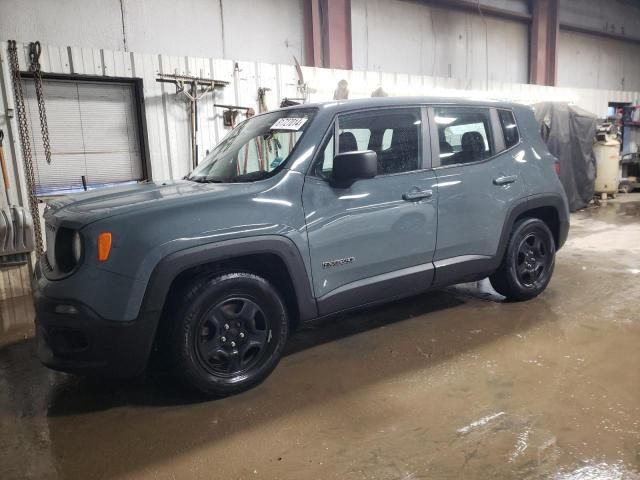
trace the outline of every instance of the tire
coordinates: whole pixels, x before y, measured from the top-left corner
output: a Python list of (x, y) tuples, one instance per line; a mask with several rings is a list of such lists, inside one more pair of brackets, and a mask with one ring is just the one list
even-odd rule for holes
[(175, 373), (187, 386), (208, 397), (223, 397), (247, 390), (259, 384), (273, 371), (280, 359), (288, 336), (289, 324), (286, 309), (280, 295), (268, 281), (252, 273), (237, 272), (218, 275), (196, 281), (187, 290), (171, 313), (171, 327), (168, 339)]
[(551, 279), (555, 264), (555, 241), (549, 228), (542, 220), (535, 218), (526, 218), (517, 222), (514, 226), (502, 261), (498, 269), (490, 277), (490, 281), (494, 289), (509, 300), (520, 301), (527, 300), (535, 297), (544, 291)]

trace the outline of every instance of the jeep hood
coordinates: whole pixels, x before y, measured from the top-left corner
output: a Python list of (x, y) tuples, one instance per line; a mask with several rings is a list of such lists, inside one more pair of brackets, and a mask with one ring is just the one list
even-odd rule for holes
[(162, 182), (147, 182), (119, 187), (107, 188), (74, 195), (59, 197), (48, 202), (45, 212), (45, 218), (52, 215), (61, 220), (86, 224), (112, 216), (146, 210), (151, 211), (183, 203), (188, 204), (199, 199), (202, 195), (229, 196), (232, 190), (236, 194), (246, 190), (249, 184), (206, 184), (183, 180)]

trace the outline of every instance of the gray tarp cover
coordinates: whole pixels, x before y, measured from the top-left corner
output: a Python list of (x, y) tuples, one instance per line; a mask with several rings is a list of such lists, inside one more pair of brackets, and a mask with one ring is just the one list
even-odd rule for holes
[(586, 206), (590, 201), (594, 194), (596, 171), (596, 163), (593, 151), (593, 141), (596, 130), (596, 116), (576, 106), (557, 102), (542, 102), (534, 105), (536, 119), (540, 128), (541, 135), (551, 153), (559, 159), (560, 165), (560, 178), (566, 192), (569, 202), (570, 210), (575, 211)]

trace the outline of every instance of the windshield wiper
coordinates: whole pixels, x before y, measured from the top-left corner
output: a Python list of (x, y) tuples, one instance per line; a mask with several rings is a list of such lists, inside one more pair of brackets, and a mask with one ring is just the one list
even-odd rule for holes
[(186, 179), (193, 182), (202, 183), (225, 183), (223, 180), (215, 178), (199, 177), (188, 177), (188, 176), (184, 178)]
[(263, 179), (267, 177), (270, 172), (264, 171), (256, 171), (248, 173), (234, 177), (236, 182), (250, 182)]

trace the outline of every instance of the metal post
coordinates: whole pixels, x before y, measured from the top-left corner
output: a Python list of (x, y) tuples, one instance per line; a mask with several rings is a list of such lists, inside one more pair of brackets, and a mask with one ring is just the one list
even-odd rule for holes
[(535, 0), (533, 3), (533, 18), (531, 30), (530, 49), (530, 80), (532, 84), (555, 86), (557, 73), (557, 48), (559, 25), (559, 9), (558, 0)]
[(198, 103), (197, 92), (198, 84), (195, 80), (191, 85), (191, 129), (192, 137), (191, 141), (192, 145), (192, 160), (193, 168), (197, 167), (198, 163), (197, 133), (198, 128), (197, 119), (197, 101)]

